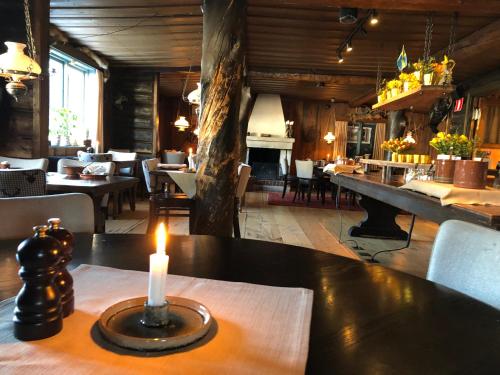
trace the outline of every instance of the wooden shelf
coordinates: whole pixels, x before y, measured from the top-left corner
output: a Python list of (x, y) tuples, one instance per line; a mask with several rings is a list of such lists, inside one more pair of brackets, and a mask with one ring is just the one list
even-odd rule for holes
[(454, 91), (455, 87), (451, 85), (447, 86), (435, 85), (430, 86), (422, 86), (419, 88), (407, 91), (400, 94), (397, 97), (389, 99), (381, 103), (378, 103), (372, 106), (372, 109), (393, 110), (409, 109), (415, 112), (425, 113), (429, 112), (438, 99)]

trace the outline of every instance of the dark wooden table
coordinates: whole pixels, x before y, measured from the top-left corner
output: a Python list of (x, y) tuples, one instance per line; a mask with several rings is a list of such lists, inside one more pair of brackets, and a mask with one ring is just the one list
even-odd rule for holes
[[(308, 249), (288, 245), (250, 240), (241, 240), (203, 236), (171, 236), (168, 251), (170, 257), (169, 270), (172, 274), (286, 287), (302, 287), (314, 290), (314, 296), (307, 373), (315, 374), (495, 374), (500, 368), (500, 311), (456, 292), (419, 278), (383, 267)], [(72, 266), (84, 263), (108, 266), (125, 269), (148, 271), (149, 253), (154, 251), (153, 238), (143, 235), (107, 235), (79, 236)], [(0, 299), (16, 294), (20, 285), (14, 256), (17, 242), (3, 240), (0, 244)], [(75, 293), (78, 310), (78, 289)]]
[(339, 186), (359, 193), (360, 198), (358, 202), (366, 213), (365, 219), (359, 224), (350, 228), (349, 232), (350, 236), (362, 236), (377, 237), (406, 240), (408, 235), (395, 222), (396, 217), (402, 210), (431, 221), (439, 223), (452, 219), (461, 220), (497, 229), (500, 229), (500, 206), (488, 206), (453, 204), (446, 206), (442, 206), (439, 199), (415, 192), (398, 188), (403, 184), (399, 181), (382, 182), (380, 174), (340, 174), (331, 177), (331, 181)]
[(113, 193), (113, 210), (118, 210), (118, 200), (119, 192), (136, 187), (140, 179), (133, 177), (109, 176), (104, 180), (94, 180), (68, 179), (63, 175), (56, 173), (47, 173), (47, 190), (51, 193), (68, 193), (73, 192), (88, 194), (93, 200), (95, 229), (96, 233), (105, 233), (105, 216), (101, 209), (101, 201), (105, 194)]

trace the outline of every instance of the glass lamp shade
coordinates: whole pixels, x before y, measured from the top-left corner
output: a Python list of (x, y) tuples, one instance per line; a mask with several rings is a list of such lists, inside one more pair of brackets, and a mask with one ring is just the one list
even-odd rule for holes
[(15, 82), (19, 82), (23, 80), (32, 79), (36, 79), (41, 73), (41, 68), (37, 62), (24, 54), (25, 44), (13, 42), (5, 42), (8, 51), (0, 55), (0, 76), (5, 77)]
[(201, 101), (201, 85), (198, 81), (197, 85), (197, 89), (194, 90), (188, 94), (187, 98), (190, 103), (195, 105), (199, 105)]
[(416, 141), (412, 135), (412, 133), (413, 132), (409, 131), (404, 139), (404, 141), (409, 142), (407, 143), (415, 144), (416, 142)]
[(331, 144), (335, 139), (335, 135), (330, 131), (324, 136), (324, 140), (329, 144)]
[(179, 116), (179, 118), (175, 121), (174, 125), (180, 130), (178, 131), (183, 131), (189, 127), (189, 123), (186, 119), (185, 116)]

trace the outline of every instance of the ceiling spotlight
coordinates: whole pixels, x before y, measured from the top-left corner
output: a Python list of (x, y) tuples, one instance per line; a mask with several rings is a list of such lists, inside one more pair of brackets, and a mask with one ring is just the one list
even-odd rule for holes
[(378, 15), (376, 10), (373, 10), (370, 16), (370, 25), (377, 25), (379, 22)]
[(338, 63), (343, 63), (344, 59), (340, 53), (338, 56)]
[(346, 45), (346, 50), (347, 52), (351, 52), (353, 50), (352, 43), (353, 42), (348, 42)]

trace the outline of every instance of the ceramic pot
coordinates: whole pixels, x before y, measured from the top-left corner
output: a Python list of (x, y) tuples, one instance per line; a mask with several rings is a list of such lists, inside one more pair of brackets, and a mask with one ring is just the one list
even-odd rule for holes
[(403, 88), (404, 92), (410, 91), (409, 90), (409, 82), (407, 81), (406, 80), (403, 84)]
[(398, 158), (398, 154), (396, 152), (392, 152), (391, 157), (391, 161), (393, 162), (397, 162)]
[(484, 189), (486, 186), (488, 167), (488, 162), (483, 161), (467, 160), (455, 160), (455, 166), (453, 182), (454, 186), (462, 188), (473, 189)]
[(453, 183), (455, 165), (456, 161), (449, 159), (439, 159), (435, 161), (435, 175), (434, 179), (436, 182), (447, 183)]
[(392, 88), (391, 91), (391, 97), (393, 98), (397, 96), (398, 96), (399, 92), (399, 89), (397, 88)]
[(420, 155), (418, 154), (414, 154), (413, 157), (413, 162), (417, 164), (420, 163)]
[(403, 154), (398, 154), (398, 162), (400, 163), (404, 163), (405, 161), (405, 155)]
[(407, 154), (406, 153), (405, 158), (406, 163), (412, 163), (413, 161), (413, 155), (411, 154)]

